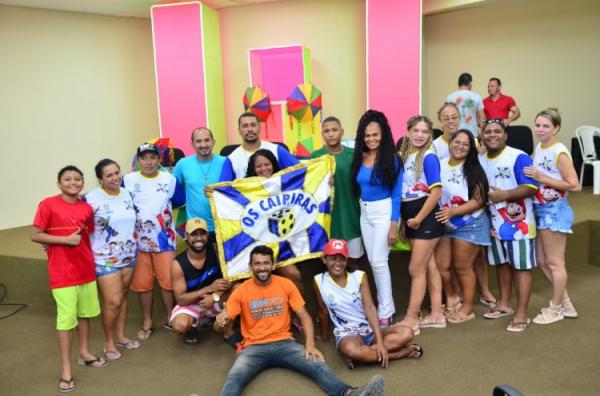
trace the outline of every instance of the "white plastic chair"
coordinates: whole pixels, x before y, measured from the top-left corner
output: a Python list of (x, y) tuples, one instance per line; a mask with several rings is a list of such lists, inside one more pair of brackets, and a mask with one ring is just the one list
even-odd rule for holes
[(597, 156), (594, 143), (594, 136), (600, 136), (600, 128), (592, 126), (586, 126), (581, 126), (576, 129), (575, 134), (578, 140), (583, 159), (580, 174), (579, 188), (581, 191), (584, 174), (585, 166), (588, 165), (593, 165), (593, 194), (600, 194), (600, 161)]

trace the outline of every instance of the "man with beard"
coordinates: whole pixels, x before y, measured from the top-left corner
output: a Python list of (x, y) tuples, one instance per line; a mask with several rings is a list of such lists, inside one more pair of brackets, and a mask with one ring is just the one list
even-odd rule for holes
[(261, 126), (259, 118), (253, 112), (245, 112), (238, 118), (238, 130), (242, 140), (242, 144), (233, 151), (228, 157), (232, 164), (236, 179), (245, 178), (247, 171), (250, 156), (259, 149), (266, 149), (272, 152), (276, 158), (281, 169), (298, 164), (299, 162), (290, 152), (280, 145), (266, 141), (261, 141), (260, 135), (261, 131)]
[(531, 197), (536, 193), (538, 183), (524, 174), (524, 168), (532, 165), (532, 160), (526, 153), (506, 145), (507, 135), (503, 119), (492, 119), (485, 121), (482, 133), (482, 142), (488, 152), (480, 156), (480, 162), (486, 174), (490, 187), (489, 198), (490, 202), (489, 207), (492, 224), (492, 245), (486, 248), (487, 258), (490, 265), (496, 266), (500, 292), (500, 299), (496, 306), (484, 315), (485, 318), (494, 319), (512, 315), (513, 311), (510, 302), (513, 276), (517, 295), (517, 307), (512, 320), (505, 329), (515, 332), (524, 331), (531, 321), (528, 317), (527, 310), (532, 287), (532, 277), (531, 270), (536, 267), (535, 246), (536, 228)]
[[(314, 330), (312, 321), (305, 307), (305, 303), (298, 290), (290, 280), (273, 274), (276, 265), (271, 248), (260, 244), (251, 251), (249, 263), (253, 276), (233, 291), (223, 311), (217, 315), (217, 324), (224, 328), (240, 315), (243, 340), (239, 345), (240, 351), (223, 387), (221, 395), (239, 395), (247, 383), (259, 372), (270, 367), (281, 367), (300, 372), (313, 380), (329, 395), (383, 395), (384, 381), (382, 376), (374, 376), (367, 385), (360, 388), (353, 388), (339, 379), (325, 363), (323, 355), (314, 345)], [(306, 339), (305, 347), (294, 341), (290, 332), (291, 310), (301, 319)]]
[[(200, 218), (192, 218), (186, 222), (185, 240), (189, 248), (177, 256), (171, 265), (171, 274), (174, 296), (177, 303), (171, 314), (170, 323), (176, 333), (183, 335), (185, 344), (195, 344), (199, 342), (197, 330), (199, 326), (208, 325), (217, 314), (221, 311), (230, 286), (229, 282), (223, 278), (216, 255), (212, 247), (208, 242), (208, 228), (205, 220)], [(216, 331), (224, 334), (225, 341), (230, 343), (234, 348), (241, 339), (239, 335), (234, 333), (231, 324), (227, 326), (212, 326)]]
[(174, 169), (173, 173), (179, 183), (184, 184), (186, 197), (186, 209), (187, 219), (201, 218), (206, 220), (208, 228), (210, 242), (215, 244), (214, 224), (208, 198), (205, 194), (208, 185), (226, 180), (234, 180), (234, 176), (230, 161), (225, 157), (212, 153), (216, 141), (212, 133), (208, 128), (200, 127), (193, 131), (191, 137), (191, 144), (197, 154), (179, 160)]
[(502, 94), (501, 89), (501, 82), (499, 78), (493, 77), (488, 81), (488, 90), (489, 96), (483, 100), (484, 109), (485, 115), (487, 119), (502, 119), (505, 126), (507, 126), (519, 118), (521, 114), (515, 100), (510, 96)]

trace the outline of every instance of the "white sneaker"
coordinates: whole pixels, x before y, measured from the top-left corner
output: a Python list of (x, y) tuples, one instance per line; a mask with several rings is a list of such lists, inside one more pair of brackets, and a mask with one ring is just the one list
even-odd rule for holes
[(561, 301), (561, 305), (563, 316), (566, 318), (577, 318), (578, 314), (571, 300), (570, 299), (566, 299)]
[(550, 301), (549, 306), (542, 308), (540, 313), (532, 321), (537, 324), (550, 324), (565, 319), (560, 305), (555, 305)]

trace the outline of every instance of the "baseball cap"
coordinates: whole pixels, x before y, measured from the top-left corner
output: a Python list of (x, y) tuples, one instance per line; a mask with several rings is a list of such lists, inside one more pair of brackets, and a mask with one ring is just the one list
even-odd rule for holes
[(201, 229), (207, 232), (208, 232), (207, 224), (205, 220), (201, 218), (193, 218), (187, 221), (185, 229), (186, 233), (190, 234), (199, 229)]
[(137, 150), (137, 154), (138, 156), (146, 152), (153, 152), (160, 155), (159, 149), (154, 144), (150, 143), (145, 143), (141, 145), (140, 145)]
[(349, 257), (348, 248), (346, 241), (337, 239), (330, 239), (326, 244), (323, 249), (324, 255), (331, 255), (340, 254), (347, 258)]

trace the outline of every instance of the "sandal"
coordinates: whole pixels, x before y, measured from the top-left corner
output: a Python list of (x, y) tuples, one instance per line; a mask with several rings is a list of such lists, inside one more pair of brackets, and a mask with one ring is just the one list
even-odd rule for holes
[(165, 322), (163, 325), (164, 328), (169, 331), (173, 331), (173, 327), (171, 326), (169, 322)]
[(196, 329), (191, 329), (190, 331), (186, 332), (183, 338), (183, 342), (187, 345), (195, 345), (199, 343), (200, 342), (199, 335)]
[(424, 352), (424, 349), (418, 344), (409, 344), (405, 347), (411, 352), (405, 357), (412, 359), (419, 359), (423, 356)]
[(238, 344), (242, 342), (243, 340), (242, 336), (239, 333), (235, 332), (230, 337), (224, 338), (224, 341), (232, 347), (237, 350)]
[(445, 328), (446, 326), (446, 319), (444, 316), (442, 319), (434, 317), (435, 316), (429, 315), (419, 321), (419, 327), (422, 328)]
[(531, 322), (531, 318), (530, 320), (528, 317), (526, 322), (519, 322), (511, 321), (507, 327), (506, 328), (507, 331), (514, 332), (524, 332)]
[(84, 365), (89, 367), (100, 368), (106, 367), (108, 365), (108, 361), (107, 360), (97, 356), (94, 356), (94, 359), (89, 360), (79, 359), (78, 362), (79, 365)]
[(480, 297), (480, 303), (487, 306), (492, 309), (495, 308), (498, 302), (496, 299), (487, 299), (483, 297)]
[(560, 305), (554, 306), (551, 301), (548, 307), (542, 308), (540, 313), (533, 319), (533, 323), (538, 324), (549, 324), (557, 322), (564, 319), (564, 316)]
[(472, 312), (469, 314), (465, 314), (458, 310), (456, 310), (451, 316), (447, 318), (447, 322), (455, 324), (459, 324), (471, 320), (475, 318), (475, 314), (476, 313)]
[(500, 309), (496, 306), (483, 315), (484, 318), (491, 319), (497, 319), (508, 316), (512, 315), (514, 312), (513, 310), (509, 308), (509, 309), (505, 311)]
[[(58, 391), (62, 393), (67, 393), (71, 392), (75, 390), (75, 386), (74, 379), (72, 378), (67, 380), (67, 379), (60, 378), (59, 380)], [(68, 386), (65, 388), (61, 387), (61, 384), (65, 384)]]
[(103, 351), (105, 355), (107, 360), (117, 360), (121, 358), (122, 356), (122, 355), (118, 350), (112, 351), (110, 351), (105, 348), (104, 347)]
[(152, 327), (151, 327), (147, 329), (142, 327), (142, 328), (139, 329), (136, 335), (138, 339), (142, 340), (146, 340), (150, 338), (152, 336), (154, 328)]
[(134, 350), (140, 348), (141, 344), (136, 340), (128, 340), (130, 341), (122, 342), (118, 342), (117, 341), (116, 346), (128, 349), (129, 350)]

